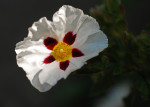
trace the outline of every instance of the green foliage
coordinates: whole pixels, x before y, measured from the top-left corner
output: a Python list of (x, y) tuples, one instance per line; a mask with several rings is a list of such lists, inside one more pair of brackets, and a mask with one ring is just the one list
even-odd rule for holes
[(127, 23), (125, 19), (125, 10), (122, 5), (120, 1), (121, 0), (104, 0), (103, 4), (94, 8), (90, 10), (91, 14), (99, 23), (101, 27), (101, 30), (105, 32), (108, 38), (109, 42), (109, 47), (104, 51), (97, 57), (89, 61), (87, 67), (86, 65), (83, 69), (79, 70), (79, 73), (91, 73), (91, 77), (93, 81), (94, 84), (91, 90), (90, 96), (101, 95), (103, 95), (107, 89), (111, 86), (116, 82), (125, 79), (129, 80), (134, 84), (132, 84), (134, 87), (131, 92), (134, 97), (135, 91), (141, 94), (139, 94), (139, 98), (142, 98), (142, 102), (150, 100), (150, 66), (150, 26), (149, 26), (138, 35), (134, 35), (130, 32), (129, 32)]

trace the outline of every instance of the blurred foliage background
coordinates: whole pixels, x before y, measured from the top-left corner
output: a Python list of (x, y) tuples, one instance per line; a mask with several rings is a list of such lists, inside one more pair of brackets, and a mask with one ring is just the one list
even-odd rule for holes
[(93, 85), (90, 91), (89, 92), (89, 97), (91, 97), (96, 98), (105, 94), (110, 87), (120, 81), (130, 81), (132, 87), (131, 88), (131, 92), (129, 96), (125, 99), (126, 104), (124, 104), (128, 107), (138, 107), (140, 105), (145, 106), (143, 107), (150, 106), (150, 67), (149, 69), (150, 61), (149, 63), (150, 57), (150, 26), (148, 25), (144, 29), (140, 31), (140, 34), (133, 34), (129, 29), (128, 24), (126, 20), (126, 11), (122, 4), (123, 3), (119, 0), (104, 0), (102, 4), (91, 9), (90, 12), (93, 17), (96, 18), (99, 23), (101, 27), (102, 31), (104, 31), (108, 37), (109, 43), (109, 47), (97, 57), (93, 59), (88, 62), (88, 65), (84, 66), (85, 67), (77, 72), (80, 73), (91, 73), (91, 79), (93, 83)]
[[(81, 0), (36, 0), (0, 0), (0, 8), (1, 14), (0, 21), (1, 27), (0, 25), (1, 43), (0, 41), (1, 49), (1, 69), (0, 82), (1, 86), (0, 91), (0, 107), (96, 107), (94, 105), (95, 101), (105, 97), (110, 89), (111, 90), (113, 86), (119, 83), (127, 82), (130, 83), (130, 94), (124, 99), (125, 107), (150, 107), (150, 62), (150, 27), (149, 25), (150, 21), (149, 0)], [(109, 47), (99, 54), (100, 55), (88, 61), (87, 65), (86, 65), (81, 69), (71, 74), (66, 80), (62, 80), (57, 83), (52, 89), (45, 93), (41, 93), (33, 87), (27, 79), (23, 70), (17, 66), (16, 61), (16, 55), (14, 51), (15, 44), (20, 41), (27, 36), (28, 31), (27, 29), (36, 21), (40, 18), (44, 16), (48, 17), (51, 21), (53, 13), (57, 11), (63, 4), (68, 4), (83, 10), (85, 14), (91, 15), (93, 17), (99, 22), (101, 29), (105, 32), (108, 37), (109, 41)]]
[(131, 85), (131, 92), (129, 96), (125, 99), (126, 104), (124, 104), (128, 107), (139, 107), (139, 105), (145, 107), (149, 107), (150, 105), (150, 67), (149, 69), (150, 63), (150, 25), (147, 25), (143, 30), (139, 31), (141, 33), (137, 34), (133, 34), (129, 29), (128, 24), (126, 20), (126, 11), (120, 0), (104, 0), (102, 4), (91, 9), (90, 12), (93, 17), (96, 18), (99, 23), (101, 27), (102, 31), (104, 31), (108, 37), (109, 43), (109, 47), (97, 57), (89, 61), (88, 65), (79, 71), (81, 73), (86, 73), (87, 70), (89, 72), (87, 73), (92, 73), (91, 80), (92, 80), (94, 85), (93, 86), (89, 93), (90, 93), (90, 97), (101, 96), (105, 94), (106, 90), (116, 83), (120, 81), (130, 81)]

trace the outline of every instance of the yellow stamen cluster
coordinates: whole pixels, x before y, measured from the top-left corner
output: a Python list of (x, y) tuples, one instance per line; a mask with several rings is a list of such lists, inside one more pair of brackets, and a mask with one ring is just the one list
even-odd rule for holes
[(57, 61), (64, 61), (69, 60), (72, 56), (72, 47), (69, 45), (63, 42), (59, 42), (53, 49), (52, 54)]

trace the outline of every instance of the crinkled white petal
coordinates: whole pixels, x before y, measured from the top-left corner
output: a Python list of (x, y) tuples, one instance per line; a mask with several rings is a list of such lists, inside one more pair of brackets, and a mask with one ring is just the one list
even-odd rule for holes
[(37, 52), (41, 52), (45, 54), (47, 54), (51, 52), (51, 51), (46, 48), (43, 43), (43, 40), (40, 39), (39, 41), (32, 41), (31, 38), (28, 37), (23, 40), (25, 41), (22, 41), (16, 44), (16, 46), (15, 50), (17, 54), (18, 54), (25, 51), (30, 51), (36, 53)]
[(39, 79), (41, 84), (48, 83), (53, 86), (57, 83), (57, 81), (61, 79), (63, 77), (64, 73), (64, 72), (60, 70), (59, 66), (59, 62), (55, 61), (49, 64), (45, 64), (42, 70), (39, 75)]
[(69, 74), (74, 71), (80, 68), (85, 64), (81, 62), (80, 62), (75, 58), (71, 58), (70, 61), (69, 65), (66, 71), (61, 70), (59, 66), (59, 62), (55, 61), (49, 64), (44, 64), (42, 63), (45, 58), (46, 58), (48, 54), (45, 54), (38, 52), (36, 54), (30, 51), (20, 52), (17, 56), (17, 60), (18, 66), (23, 68), (27, 74), (28, 79), (30, 80), (31, 84), (41, 92), (43, 92), (47, 91), (58, 82), (57, 81), (63, 78), (66, 79)]
[(75, 31), (82, 23), (86, 18), (82, 10), (73, 7), (68, 5), (65, 5), (61, 7), (53, 16), (53, 21), (56, 29), (58, 29), (55, 31), (59, 31), (57, 33), (59, 36), (60, 40), (62, 40), (65, 34), (69, 31), (73, 31), (75, 34)]
[[(49, 88), (50, 88), (56, 84), (58, 80), (62, 79), (62, 78), (66, 79), (69, 74), (74, 71), (80, 68), (85, 64), (81, 62), (80, 62), (77, 60), (73, 58), (69, 60), (71, 61), (70, 62), (68, 67), (66, 71), (61, 70), (59, 66), (59, 62), (55, 61), (50, 64), (48, 64), (44, 65), (43, 69), (38, 73), (38, 76), (35, 76), (34, 79), (39, 81), (38, 82), (37, 84), (36, 80), (34, 83), (32, 79), (32, 83), (34, 87), (35, 86), (39, 91), (43, 92), (49, 90)], [(42, 84), (47, 84), (47, 86), (49, 85), (50, 87), (44, 87), (46, 86)]]
[(78, 24), (80, 20), (84, 15), (82, 10), (72, 7), (72, 6), (65, 5), (63, 6), (59, 9), (60, 10), (56, 12), (53, 16), (53, 21), (56, 28), (58, 32), (57, 33), (59, 36), (60, 40), (62, 40), (65, 34), (69, 31), (74, 31), (75, 29), (79, 24)]
[(84, 14), (83, 11), (77, 8), (72, 7), (72, 6), (65, 5), (61, 7), (53, 16), (53, 20), (55, 27), (58, 30), (54, 30), (59, 32), (56, 33), (59, 35), (59, 40), (61, 41), (66, 33), (69, 31), (73, 31), (74, 34), (78, 34), (77, 35), (74, 45), (73, 43), (73, 47), (77, 47), (76, 46), (80, 47), (80, 45), (82, 45), (87, 39), (89, 35), (99, 32), (99, 25), (95, 19), (89, 16)]
[(39, 72), (40, 72), (41, 69), (43, 69), (43, 62), (46, 57), (50, 55), (51, 51), (47, 49), (46, 48), (43, 44), (43, 40), (35, 41), (31, 41), (31, 39), (29, 38), (25, 38), (24, 41), (22, 41), (16, 44), (16, 48), (15, 50), (17, 54), (16, 59), (17, 57), (17, 62), (18, 66), (23, 68), (27, 75), (31, 75), (28, 77), (30, 81), (31, 80), (32, 80), (35, 74)]
[(49, 36), (54, 38), (57, 39), (58, 39), (57, 36), (55, 29), (53, 26), (53, 23), (50, 21), (46, 19), (48, 18), (44, 17), (42, 18), (38, 21), (34, 23), (33, 24), (28, 30), (29, 30), (28, 38), (29, 37), (30, 37), (32, 41), (38, 41), (39, 39), (43, 39)]
[(86, 16), (85, 14), (86, 19), (84, 20), (80, 26), (77, 27), (79, 27), (76, 33), (77, 35), (75, 42), (73, 45), (73, 47), (79, 48), (80, 47), (83, 45), (90, 35), (94, 34), (98, 32), (99, 32), (99, 28), (100, 30), (99, 25), (95, 19), (89, 16)]
[(79, 48), (84, 54), (84, 56), (82, 57), (76, 58), (79, 60), (83, 62), (88, 60), (96, 56), (102, 51), (106, 48), (108, 47), (108, 40), (106, 36), (103, 32), (99, 30), (100, 31), (96, 33), (89, 36), (85, 43), (81, 46)]
[[(41, 71), (36, 73), (37, 74), (31, 75), (33, 74), (28, 74), (27, 76), (31, 82), (32, 85), (41, 92), (43, 92), (47, 91), (53, 87), (49, 84), (47, 83), (45, 83), (41, 84), (39, 79), (39, 75), (42, 70)], [(29, 78), (32, 77), (32, 79)]]

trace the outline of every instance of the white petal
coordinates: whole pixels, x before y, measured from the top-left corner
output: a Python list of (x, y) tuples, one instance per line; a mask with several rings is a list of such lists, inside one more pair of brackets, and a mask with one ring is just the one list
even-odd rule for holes
[(77, 47), (78, 45), (80, 48), (80, 44), (82, 45), (87, 39), (89, 35), (99, 32), (99, 25), (95, 19), (87, 15), (84, 15), (83, 11), (77, 8), (72, 7), (72, 6), (65, 5), (63, 6), (59, 9), (60, 10), (56, 12), (53, 17), (53, 21), (56, 29), (54, 30), (57, 31), (57, 35), (59, 35), (59, 41), (61, 41), (66, 33), (69, 31), (73, 31), (74, 34), (77, 34), (76, 40), (74, 44), (73, 43), (73, 47)]
[(67, 76), (63, 78), (67, 78), (68, 75), (72, 72), (76, 70), (81, 68), (85, 63), (86, 62), (80, 62), (82, 61), (75, 59), (77, 58), (71, 58), (70, 60), (70, 64), (68, 68), (67, 67), (67, 71), (66, 72), (65, 70), (66, 74), (65, 76)]
[(43, 44), (43, 41), (42, 40), (36, 41), (31, 41), (31, 39), (29, 38), (25, 38), (24, 41), (22, 41), (16, 44), (16, 48), (15, 50), (17, 54), (16, 59), (17, 57), (17, 63), (19, 67), (22, 67), (27, 74), (28, 76), (29, 74), (29, 80), (32, 80), (34, 76), (37, 72), (41, 72), (40, 71), (43, 67), (43, 61), (46, 57), (50, 55), (51, 51), (47, 49), (46, 48)]
[(28, 78), (32, 77), (33, 78), (28, 80), (30, 80), (32, 85), (41, 92), (43, 92), (47, 91), (53, 87), (51, 85), (47, 83), (41, 84), (39, 79), (39, 75), (41, 71), (39, 72), (35, 73), (37, 74), (31, 75), (27, 75)]
[(59, 9), (60, 10), (56, 12), (53, 16), (53, 21), (56, 28), (58, 32), (57, 33), (59, 36), (61, 40), (62, 40), (64, 36), (68, 31), (72, 31), (74, 32), (76, 28), (78, 28), (79, 25), (86, 19), (85, 15), (84, 15), (82, 10), (72, 7), (72, 6), (65, 5), (63, 6)]
[(39, 39), (43, 39), (49, 36), (54, 38), (57, 39), (58, 39), (56, 34), (54, 30), (53, 23), (50, 21), (46, 19), (48, 18), (44, 17), (42, 18), (37, 22), (33, 23), (32, 27), (29, 28), (29, 32), (28, 37), (30, 37), (32, 41), (38, 41)]
[(100, 52), (104, 50), (104, 49), (108, 47), (108, 40), (105, 34), (101, 31), (99, 31), (99, 32), (89, 36), (86, 42), (80, 47), (79, 48), (84, 54), (85, 56), (77, 58), (78, 59), (83, 61), (87, 61), (87, 60), (92, 58), (98, 55), (99, 53)]
[[(47, 86), (49, 85), (51, 87), (55, 85), (59, 80), (63, 78), (66, 79), (69, 74), (74, 71), (80, 68), (85, 64), (81, 62), (80, 62), (77, 60), (73, 58), (70, 61), (69, 65), (66, 71), (61, 70), (59, 67), (59, 62), (55, 61), (50, 64), (45, 65), (38, 75), (39, 76), (35, 76), (36, 80), (39, 80), (38, 81), (39, 88), (37, 85), (32, 85), (35, 86), (36, 86), (37, 89), (41, 91), (43, 91), (40, 89), (44, 89), (43, 92), (48, 90), (50, 88), (48, 87)], [(47, 84), (46, 87), (44, 87), (43, 83), (44, 84)], [(35, 84), (36, 83), (37, 84), (35, 80), (35, 83), (31, 82), (33, 83), (31, 84)], [(39, 85), (40, 84), (42, 85)]]
[(57, 81), (61, 79), (63, 77), (64, 73), (64, 72), (59, 69), (59, 62), (55, 61), (49, 64), (44, 65), (43, 69), (42, 70), (39, 75), (39, 79), (41, 84), (48, 83), (53, 86), (57, 83)]
[(77, 27), (79, 27), (77, 31), (77, 35), (74, 45), (73, 43), (73, 47), (77, 47), (75, 48), (81, 47), (88, 38), (88, 36), (89, 36), (98, 32), (99, 32), (99, 28), (100, 30), (99, 25), (95, 19), (89, 16), (84, 16), (87, 18), (85, 20), (80, 22), (81, 23), (80, 26)]
[(19, 52), (30, 51), (35, 53), (38, 52), (46, 53), (47, 54), (51, 52), (51, 51), (46, 48), (43, 43), (43, 40), (40, 39), (39, 41), (31, 41), (31, 38), (28, 37), (23, 40), (25, 41), (22, 41), (16, 44), (16, 46), (15, 50), (17, 54), (21, 53)]

